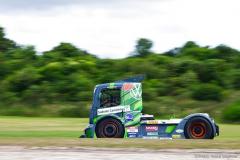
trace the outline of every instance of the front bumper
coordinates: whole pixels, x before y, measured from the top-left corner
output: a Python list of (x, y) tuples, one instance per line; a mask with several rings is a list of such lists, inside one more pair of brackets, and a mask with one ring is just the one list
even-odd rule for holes
[(94, 125), (90, 124), (84, 131), (84, 134), (79, 137), (80, 138), (93, 138), (94, 136), (94, 132), (95, 128)]

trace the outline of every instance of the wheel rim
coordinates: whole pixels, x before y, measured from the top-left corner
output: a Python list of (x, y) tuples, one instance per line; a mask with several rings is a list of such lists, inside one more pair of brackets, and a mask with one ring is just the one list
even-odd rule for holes
[(115, 137), (118, 132), (118, 128), (115, 123), (107, 123), (104, 128), (103, 130), (105, 137)]
[(193, 138), (195, 138), (199, 139), (204, 138), (207, 132), (206, 131), (206, 125), (205, 123), (195, 122), (196, 123), (192, 123), (189, 128), (190, 133)]

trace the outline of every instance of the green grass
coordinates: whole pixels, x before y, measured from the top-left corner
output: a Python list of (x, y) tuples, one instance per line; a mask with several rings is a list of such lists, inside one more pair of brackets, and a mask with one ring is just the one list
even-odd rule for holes
[(84, 132), (82, 132), (87, 125), (89, 119), (73, 118), (47, 118), (5, 117), (0, 117), (0, 145), (14, 145), (37, 146), (67, 146), (71, 147), (75, 146), (80, 147), (112, 147), (123, 148), (127, 147), (134, 148), (138, 147), (139, 148), (160, 149), (164, 148), (213, 148), (236, 149), (240, 149), (240, 125), (234, 124), (220, 124), (220, 136), (213, 140), (156, 140), (134, 139), (117, 139), (113, 140), (105, 139), (81, 139), (77, 138)]
[(28, 137), (37, 138), (46, 137), (44, 138), (51, 137), (58, 137), (67, 138), (65, 137), (74, 138), (79, 137), (83, 130), (86, 126), (88, 121), (88, 119), (73, 118), (45, 118), (13, 117), (0, 117), (0, 138), (3, 137), (9, 137), (7, 138), (16, 137)]
[(225, 140), (233, 140), (240, 141), (240, 125), (238, 124), (219, 124), (220, 130), (220, 136), (218, 137), (216, 137), (216, 139)]

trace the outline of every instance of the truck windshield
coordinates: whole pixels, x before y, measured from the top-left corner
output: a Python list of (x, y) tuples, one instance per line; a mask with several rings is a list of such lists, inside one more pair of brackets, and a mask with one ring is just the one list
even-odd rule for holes
[(116, 106), (120, 105), (120, 98), (121, 90), (119, 89), (104, 89), (101, 91), (100, 102), (100, 108), (104, 108)]

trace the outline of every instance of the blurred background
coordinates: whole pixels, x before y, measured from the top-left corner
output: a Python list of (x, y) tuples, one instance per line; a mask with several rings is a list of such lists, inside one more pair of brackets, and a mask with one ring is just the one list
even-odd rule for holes
[(1, 2), (0, 13), (0, 116), (62, 117), (88, 117), (91, 104), (94, 86), (100, 83), (111, 82), (144, 73), (147, 77), (143, 83), (143, 98), (144, 112), (160, 118), (182, 117), (195, 112), (207, 112), (219, 122), (240, 122), (240, 68), (239, 33), (239, 24), (236, 19), (239, 11), (237, 1), (213, 0), (209, 2), (205, 0), (194, 2), (188, 0), (152, 1), (140, 1), (132, 0), (128, 2), (106, 1), (99, 2), (93, 1), (47, 1), (37, 2), (29, 0), (22, 2), (12, 0), (8, 2)]
[(143, 84), (144, 113), (154, 114), (158, 117), (179, 117), (196, 112), (207, 112), (219, 120), (236, 122), (240, 120), (240, 52), (223, 44), (213, 48), (206, 46), (200, 46), (194, 42), (190, 41), (179, 47), (164, 53), (158, 54), (150, 50), (154, 42), (148, 39), (142, 38), (137, 41), (132, 55), (121, 59), (109, 59), (99, 58), (92, 54), (78, 48), (70, 43), (62, 43), (48, 51), (38, 55), (33, 46), (22, 46), (5, 37), (3, 27), (0, 31), (0, 115), (23, 116), (52, 116), (75, 117), (88, 117), (94, 86), (100, 83), (110, 82), (140, 74), (146, 74), (146, 78)]

